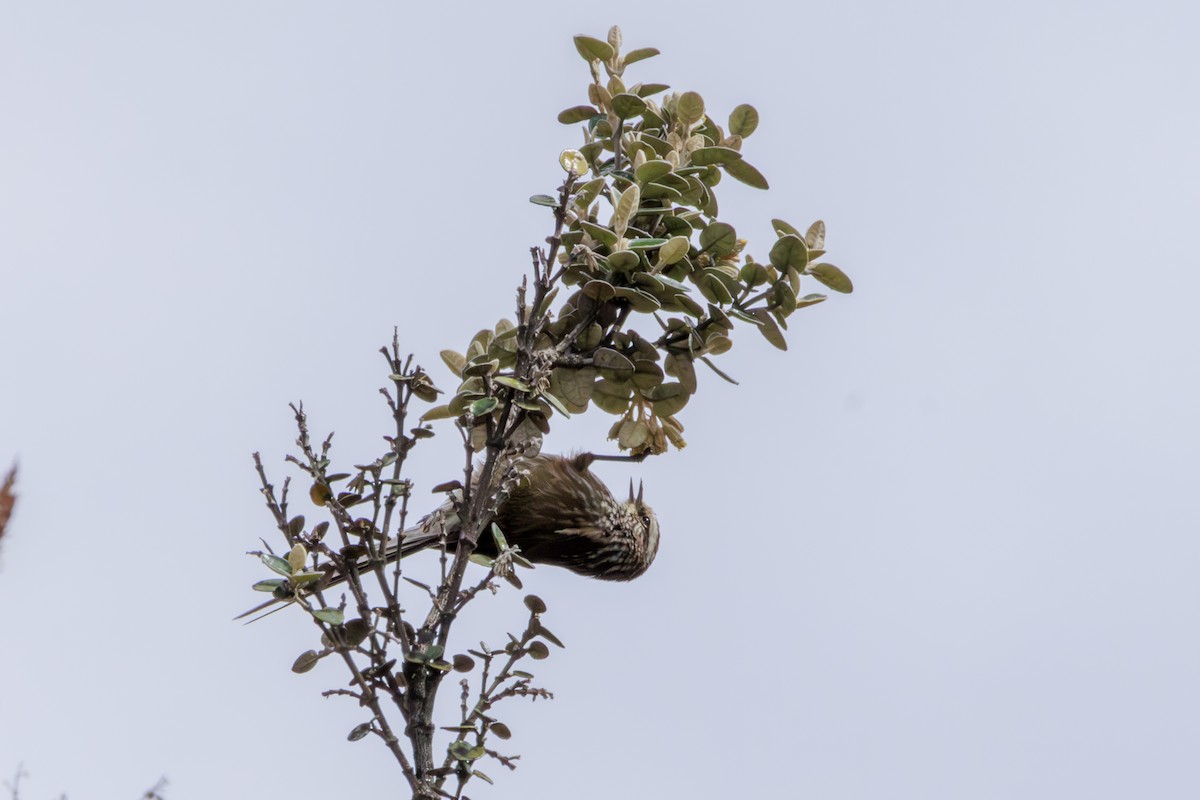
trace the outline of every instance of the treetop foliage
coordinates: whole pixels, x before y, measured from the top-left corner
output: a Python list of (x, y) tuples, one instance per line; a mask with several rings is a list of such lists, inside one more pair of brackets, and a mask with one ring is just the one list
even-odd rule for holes
[[(576, 35), (575, 48), (589, 65), (588, 103), (566, 109), (557, 116), (561, 124), (582, 124), (583, 144), (559, 155), (568, 177), (557, 195), (533, 195), (530, 202), (553, 209), (559, 229), (550, 239), (554, 259), (541, 264), (535, 250), (535, 272), (546, 292), (522, 321), (503, 320), (473, 337), (464, 354), (443, 350), (442, 359), (461, 382), (450, 401), (427, 412), (422, 420), (470, 417), (474, 448), (482, 449), (505, 410), (491, 387), (497, 385), (513, 392), (525, 418), (518, 438), (537, 444), (554, 414), (582, 413), (591, 405), (617, 417), (609, 432), (620, 448), (638, 457), (685, 445), (679, 415), (697, 389), (697, 360), (727, 379), (711, 360), (730, 349), (737, 324), (755, 328), (772, 346), (786, 350), (787, 319), (796, 311), (824, 301), (827, 295), (801, 291), (808, 278), (838, 292), (852, 292), (852, 282), (841, 269), (825, 261), (825, 223), (816, 220), (803, 232), (781, 219), (771, 220), (776, 236), (764, 260), (755, 259), (732, 225), (718, 219), (717, 187), (725, 175), (755, 188), (769, 188), (761, 172), (742, 156), (743, 145), (759, 126), (759, 111), (745, 103), (731, 110), (725, 128), (711, 116), (701, 95), (694, 91), (665, 93), (670, 87), (659, 83), (625, 83), (626, 67), (659, 54), (653, 47), (621, 53), (622, 33), (614, 26), (605, 40)], [(533, 350), (545, 354), (531, 381), (514, 373), (521, 325), (536, 327)], [(575, 290), (551, 313), (560, 283)]]

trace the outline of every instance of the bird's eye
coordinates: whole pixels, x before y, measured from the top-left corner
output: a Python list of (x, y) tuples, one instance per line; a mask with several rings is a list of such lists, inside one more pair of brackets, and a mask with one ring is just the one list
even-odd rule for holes
[(641, 521), (647, 529), (651, 526), (651, 521), (648, 515), (641, 515)]

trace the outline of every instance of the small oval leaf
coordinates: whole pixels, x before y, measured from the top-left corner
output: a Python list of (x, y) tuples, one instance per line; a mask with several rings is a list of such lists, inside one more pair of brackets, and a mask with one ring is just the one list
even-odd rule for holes
[(703, 99), (699, 94), (693, 91), (688, 91), (681, 94), (678, 98), (676, 108), (679, 118), (688, 125), (693, 125), (701, 121), (705, 115), (705, 107)]
[(647, 106), (646, 101), (637, 95), (628, 93), (623, 93), (613, 96), (611, 103), (611, 107), (614, 113), (621, 119), (627, 119), (639, 116), (646, 111)]
[(300, 674), (308, 672), (317, 664), (322, 656), (315, 651), (309, 649), (296, 658), (291, 668), (294, 673)]
[(316, 609), (311, 612), (313, 617), (321, 621), (331, 625), (341, 625), (344, 620), (344, 616), (341, 610), (334, 608), (325, 608), (323, 609)]
[(724, 163), (724, 168), (727, 174), (739, 181), (753, 188), (764, 190), (769, 189), (769, 183), (759, 170), (745, 160)]
[(264, 564), (273, 571), (281, 575), (290, 576), (293, 571), (288, 561), (275, 555), (263, 553), (260, 557)]
[(699, 240), (701, 248), (705, 250), (710, 250), (716, 255), (720, 256), (732, 253), (736, 246), (737, 240), (735, 228), (727, 223), (717, 222), (706, 226), (701, 233)]
[(595, 60), (606, 61), (612, 57), (614, 53), (613, 48), (608, 42), (585, 35), (577, 35), (573, 37), (576, 49), (583, 58), (589, 62)]
[(588, 105), (581, 105), (568, 108), (559, 113), (557, 119), (561, 124), (573, 124), (588, 120), (600, 114), (600, 113), (595, 107)]
[(486, 397), (478, 399), (472, 403), (470, 409), (472, 415), (478, 417), (485, 416), (493, 411), (499, 404), (498, 398), (493, 397)]
[(842, 293), (853, 293), (853, 287), (851, 279), (841, 270), (832, 264), (826, 263), (819, 263), (809, 268), (808, 273), (829, 288)]

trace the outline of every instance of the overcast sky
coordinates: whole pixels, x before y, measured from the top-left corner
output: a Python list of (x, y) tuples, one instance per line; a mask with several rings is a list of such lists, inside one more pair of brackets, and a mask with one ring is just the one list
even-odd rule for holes
[[(556, 113), (583, 101), (588, 74), (569, 37), (622, 24), (627, 47), (658, 46), (664, 55), (631, 68), (630, 77), (699, 91), (719, 117), (748, 101), (763, 117), (744, 153), (772, 181), (769, 193), (723, 182), (720, 211), (764, 258), (773, 218), (827, 221), (830, 259), (854, 277), (857, 292), (796, 314), (785, 354), (747, 330), (724, 360), (740, 387), (707, 376), (683, 416), (690, 447), (637, 467), (603, 467), (614, 486), (641, 477), (664, 526), (661, 555), (646, 577), (624, 586), (541, 568), (525, 581), (551, 607), (545, 621), (567, 644), (536, 670), (557, 699), (507, 709), (519, 771), (483, 766), (499, 784), (471, 788), (477, 798), (741, 797), (1050, 799), (1200, 796), (1200, 545), (1197, 504), (1200, 152), (1198, 13), (1190, 3), (636, 3), (441, 4), (272, 2), (0, 4), (0, 464), (20, 458), (19, 505), (0, 555), (0, 777), (26, 765), (25, 799), (129, 800), (165, 774), (169, 798), (386, 796), (401, 778), (377, 741), (346, 742), (362, 711), (318, 693), (342, 678), (332, 663), (300, 677), (288, 670), (313, 633), (298, 613), (241, 628), (229, 618), (259, 598), (247, 589), (265, 570), (243, 553), (273, 531), (248, 456), (259, 449), (277, 479), (294, 437), (286, 402), (304, 399), (315, 431), (337, 430), (335, 455), (352, 464), (374, 455), (388, 422), (378, 394), (391, 329), (450, 388), (437, 354), (512, 311), (513, 290), (548, 220), (527, 198), (559, 183), (558, 152), (581, 141)], [(448, 428), (414, 462), (419, 511), (437, 502), (424, 489), (455, 476), (461, 454)], [(521, 626), (520, 594), (506, 590), (462, 628), (460, 648)], [(610, 419), (597, 413), (556, 427), (547, 449), (600, 448)]]

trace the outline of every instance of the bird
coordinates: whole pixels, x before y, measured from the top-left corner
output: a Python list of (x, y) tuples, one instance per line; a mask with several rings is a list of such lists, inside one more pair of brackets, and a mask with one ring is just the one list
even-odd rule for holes
[[(509, 546), (518, 548), (520, 555), (529, 562), (561, 567), (581, 575), (608, 581), (630, 581), (644, 574), (656, 558), (660, 537), (659, 524), (653, 509), (644, 502), (641, 484), (635, 496), (631, 480), (628, 500), (618, 501), (605, 484), (588, 468), (597, 457), (589, 452), (569, 456), (541, 454), (516, 460), (515, 466), (518, 477), (498, 505), (493, 519)], [(460, 523), (452, 502), (448, 502), (402, 534), (383, 556), (388, 563), (420, 551), (445, 546), (450, 551), (456, 546)], [(494, 537), (486, 535), (480, 537), (474, 552), (495, 558), (499, 553)], [(286, 598), (279, 597), (242, 614), (239, 619)], [(331, 586), (346, 580), (346, 576), (334, 573), (324, 586)]]
[[(641, 486), (635, 495), (631, 481), (628, 500), (618, 501), (605, 484), (588, 468), (596, 456), (586, 453), (572, 456), (540, 455), (518, 461), (518, 471), (525, 473), (498, 506), (494, 520), (509, 544), (518, 547), (521, 555), (530, 562), (562, 567), (584, 576), (611, 581), (629, 581), (644, 574), (656, 557), (660, 536), (658, 520), (652, 508), (645, 503)], [(402, 554), (440, 545), (441, 530), (423, 521), (426, 532), (407, 531), (400, 544)], [(495, 542), (484, 536), (475, 551), (488, 556), (497, 556)]]

